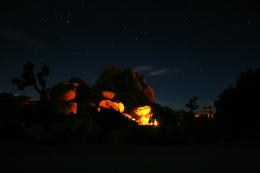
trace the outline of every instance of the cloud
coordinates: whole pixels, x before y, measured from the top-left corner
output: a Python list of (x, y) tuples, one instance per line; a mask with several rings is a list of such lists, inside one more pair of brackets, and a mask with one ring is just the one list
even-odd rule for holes
[(161, 76), (168, 75), (176, 73), (176, 71), (177, 71), (175, 67), (173, 68), (165, 68), (154, 70), (151, 71), (146, 74), (149, 76)]
[(170, 75), (176, 73), (176, 67), (168, 68), (157, 68), (151, 65), (145, 65), (141, 66), (134, 68), (135, 70), (136, 71), (143, 74), (147, 76), (159, 76)]
[(139, 72), (148, 71), (154, 69), (154, 66), (150, 65), (143, 65), (145, 66), (141, 66), (134, 68), (137, 72)]

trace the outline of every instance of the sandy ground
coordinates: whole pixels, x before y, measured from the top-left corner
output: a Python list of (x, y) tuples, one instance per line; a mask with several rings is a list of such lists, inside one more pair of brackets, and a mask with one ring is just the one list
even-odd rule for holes
[(0, 173), (9, 172), (42, 172), (46, 173), (51, 172), (65, 173), (74, 172), (106, 172), (125, 173), (132, 172), (177, 172), (207, 172), (214, 173), (231, 172), (260, 173), (260, 142), (244, 142), (242, 143), (230, 143), (210, 144), (187, 146), (148, 147), (140, 146), (129, 146), (112, 144), (106, 145), (94, 145), (76, 146), (50, 147), (34, 145), (14, 143), (2, 143), (0, 150)]

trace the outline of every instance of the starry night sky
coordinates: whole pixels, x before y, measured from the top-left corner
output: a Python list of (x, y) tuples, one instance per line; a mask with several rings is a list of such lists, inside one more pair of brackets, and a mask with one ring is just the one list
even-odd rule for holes
[(29, 61), (33, 62), (38, 67), (47, 63), (51, 68), (48, 86), (52, 86), (60, 81), (68, 80), (73, 77), (81, 77), (90, 85), (94, 84), (105, 64), (113, 64), (121, 68), (132, 67), (146, 76), (147, 82), (153, 86), (158, 102), (178, 109), (183, 108), (188, 99), (194, 96), (198, 96), (201, 104), (212, 103), (224, 89), (235, 83), (240, 71), (249, 68), (260, 68), (260, 6), (258, 0), (220, 0), (216, 1), (190, 0), (182, 0), (169, 2), (163, 1), (152, 2), (146, 1), (118, 1), (82, 0), (60, 1), (56, 0), (44, 1), (26, 1), (10, 0), (5, 2), (1, 0), (0, 7), (0, 91), (36, 96), (37, 94), (30, 89), (20, 92), (9, 82), (21, 72), (23, 64)]

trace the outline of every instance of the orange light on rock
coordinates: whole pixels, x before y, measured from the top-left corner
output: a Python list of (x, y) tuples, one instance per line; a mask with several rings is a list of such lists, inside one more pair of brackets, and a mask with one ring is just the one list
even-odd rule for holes
[(140, 125), (151, 125), (153, 124), (149, 123), (150, 119), (150, 117), (143, 117), (145, 116), (141, 117), (137, 120), (137, 123)]
[(115, 107), (112, 101), (108, 100), (101, 100), (99, 104), (100, 109), (101, 108), (108, 109), (113, 109), (115, 110), (118, 108), (115, 109)]
[(101, 109), (111, 109), (119, 112), (123, 114), (122, 115), (131, 120), (137, 123), (138, 125), (143, 126), (159, 126), (159, 121), (155, 119), (153, 121), (153, 114), (151, 106), (145, 106), (137, 107), (132, 110), (131, 114), (126, 113), (124, 104), (120, 102), (114, 102), (110, 100), (101, 100), (99, 103), (99, 108), (98, 106), (97, 112), (100, 112)]
[(61, 97), (60, 100), (65, 102), (70, 101), (76, 98), (76, 91), (74, 90), (68, 90), (65, 92), (64, 93)]
[(123, 114), (124, 116), (131, 120), (135, 121), (135, 120), (130, 114), (124, 113)]
[(138, 107), (133, 109), (132, 114), (139, 126), (140, 125), (152, 125), (154, 124), (150, 122), (151, 119), (153, 115), (152, 110), (153, 109), (149, 106), (141, 106), (143, 107)]
[(153, 123), (154, 126), (159, 126), (159, 124), (158, 120), (155, 119)]
[(110, 99), (110, 100), (114, 99), (116, 95), (115, 92), (109, 91), (104, 91), (103, 90), (102, 95), (105, 99)]
[(99, 104), (99, 107), (105, 109), (112, 109), (119, 112), (123, 113), (125, 109), (124, 104), (120, 102), (119, 103), (111, 101), (112, 100), (101, 100)]
[(73, 102), (69, 103), (68, 104), (65, 108), (65, 110), (64, 114), (67, 115), (76, 115), (77, 113), (77, 103)]
[(122, 114), (125, 110), (125, 107), (123, 103), (119, 102), (118, 105), (120, 114), (121, 112)]

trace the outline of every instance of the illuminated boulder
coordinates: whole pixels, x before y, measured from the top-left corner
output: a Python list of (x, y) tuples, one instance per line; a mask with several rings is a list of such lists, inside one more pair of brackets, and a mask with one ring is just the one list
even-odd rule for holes
[(60, 83), (51, 89), (50, 101), (52, 106), (57, 113), (67, 115), (72, 114), (76, 114), (77, 112), (77, 104), (76, 102), (77, 92), (73, 85), (70, 84), (72, 83), (66, 82), (60, 82)]
[(75, 102), (58, 102), (57, 104), (56, 102), (54, 109), (56, 112), (57, 113), (62, 114), (67, 116), (70, 115), (76, 115), (78, 110), (78, 104)]
[[(155, 101), (154, 91), (153, 90), (151, 86), (147, 84), (144, 77), (136, 72), (135, 70), (130, 68), (126, 69), (120, 69), (115, 66), (111, 65), (106, 65), (96, 83), (93, 87), (93, 88), (97, 93), (101, 93), (108, 90), (116, 93), (116, 97), (127, 106), (126, 108), (129, 112), (135, 107), (139, 105), (147, 105)], [(109, 99), (113, 97), (108, 98), (109, 97), (105, 98)]]
[(102, 100), (101, 102), (100, 100), (99, 107), (106, 109), (114, 109), (114, 105), (112, 101), (108, 100)]
[(118, 104), (119, 110), (119, 112), (123, 113), (125, 111), (125, 107), (123, 103), (119, 102)]
[(77, 113), (77, 103), (73, 102), (69, 103), (64, 107), (64, 114), (67, 115), (76, 115)]
[(115, 92), (109, 91), (104, 91), (103, 90), (102, 95), (105, 99), (110, 99), (110, 100), (114, 99), (116, 95)]
[(73, 87), (76, 91), (77, 95), (76, 97), (78, 102), (83, 103), (90, 102), (90, 98), (92, 97), (92, 93), (91, 89), (87, 83), (83, 80), (80, 78), (74, 78), (70, 79), (70, 85), (73, 86)]
[(59, 99), (61, 100), (59, 101), (67, 102), (72, 100), (76, 98), (76, 91), (72, 89), (70, 90), (68, 90), (63, 93)]
[[(61, 82), (54, 86), (53, 88), (49, 89), (50, 91), (50, 102), (52, 107), (57, 113), (67, 115), (71, 113), (76, 114), (84, 114), (89, 110), (91, 109), (91, 105), (90, 107), (89, 104), (92, 100), (91, 99), (92, 95), (91, 90), (87, 83), (83, 80), (79, 78), (73, 78), (68, 81)], [(80, 112), (76, 111), (78, 110), (82, 111)]]
[(123, 113), (125, 109), (124, 104), (120, 102), (118, 103), (119, 102), (114, 102), (110, 100), (101, 100), (99, 104), (99, 107), (105, 109), (110, 109)]
[(141, 106), (143, 107), (138, 107), (134, 108), (132, 112), (132, 116), (136, 119), (136, 122), (140, 125), (154, 125), (150, 122), (153, 115), (152, 108), (149, 106)]

